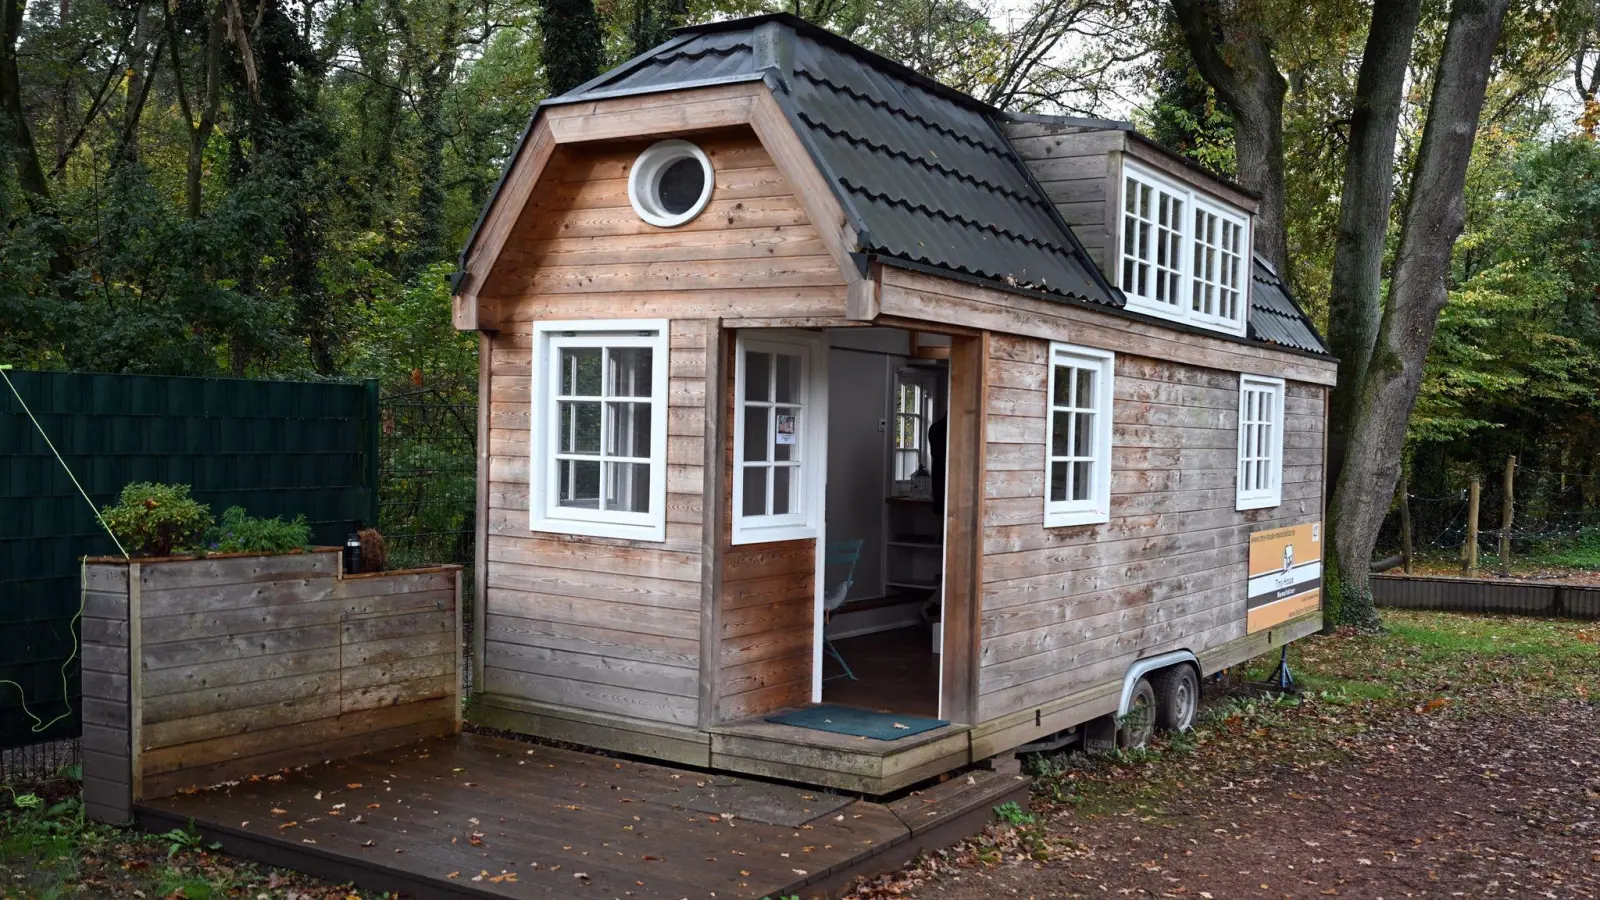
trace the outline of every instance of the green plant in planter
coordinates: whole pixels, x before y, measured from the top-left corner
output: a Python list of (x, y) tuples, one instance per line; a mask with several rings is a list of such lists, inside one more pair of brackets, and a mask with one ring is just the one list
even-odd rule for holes
[(282, 553), (304, 548), (311, 542), (311, 529), (302, 515), (287, 523), (278, 517), (267, 519), (248, 516), (242, 507), (234, 506), (224, 512), (221, 521), (206, 534), (206, 547), (209, 552), (224, 553)]
[(126, 548), (136, 555), (161, 557), (173, 555), (174, 550), (194, 545), (213, 521), (209, 507), (194, 500), (187, 485), (171, 485), (138, 481), (124, 487), (117, 504), (102, 510), (102, 517), (106, 525)]

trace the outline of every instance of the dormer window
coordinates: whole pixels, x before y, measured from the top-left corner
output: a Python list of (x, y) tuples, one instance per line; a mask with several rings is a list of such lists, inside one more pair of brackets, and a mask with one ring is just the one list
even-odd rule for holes
[(1248, 299), (1248, 255), (1251, 243), (1249, 214), (1124, 157), (1120, 206), (1119, 265), (1114, 269), (1131, 310), (1236, 334), (1244, 334)]

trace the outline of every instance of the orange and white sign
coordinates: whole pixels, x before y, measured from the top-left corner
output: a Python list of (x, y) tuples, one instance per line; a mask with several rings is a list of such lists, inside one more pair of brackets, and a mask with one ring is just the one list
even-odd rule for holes
[(1256, 531), (1250, 535), (1247, 601), (1247, 634), (1266, 629), (1320, 608), (1322, 573), (1322, 531), (1320, 522)]

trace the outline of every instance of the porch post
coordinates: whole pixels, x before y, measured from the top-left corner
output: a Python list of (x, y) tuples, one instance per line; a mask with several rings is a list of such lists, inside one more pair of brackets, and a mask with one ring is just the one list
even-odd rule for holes
[(985, 474), (987, 371), (991, 338), (986, 331), (978, 336), (952, 336), (949, 391), (945, 548), (946, 555), (943, 612), (943, 649), (940, 716), (955, 723), (976, 724), (978, 712), (978, 669), (981, 639), (982, 536)]

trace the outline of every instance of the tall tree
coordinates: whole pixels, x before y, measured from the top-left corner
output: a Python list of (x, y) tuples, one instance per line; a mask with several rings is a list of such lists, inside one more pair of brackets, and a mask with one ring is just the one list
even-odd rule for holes
[(552, 95), (560, 95), (596, 77), (603, 71), (605, 56), (600, 22), (593, 0), (543, 0), (539, 18), (547, 82)]
[(1342, 619), (1359, 623), (1373, 623), (1369, 582), (1370, 558), (1399, 475), (1407, 424), (1420, 388), (1424, 366), (1440, 314), (1448, 299), (1451, 255), (1465, 222), (1464, 186), (1493, 61), (1509, 0), (1453, 0), (1445, 43), (1434, 79), (1428, 113), (1411, 182), (1387, 305), (1377, 331), (1375, 346), (1356, 399), (1345, 457), (1331, 506), (1333, 520), (1332, 549)]
[(22, 84), (17, 54), (24, 18), (24, 0), (0, 0), (0, 178), (13, 173), (18, 185), (26, 194), (30, 204), (36, 208), (49, 198), (49, 187), (44, 175), (22, 99)]
[(1335, 245), (1326, 334), (1330, 348), (1341, 362), (1340, 381), (1332, 391), (1325, 479), (1330, 492), (1342, 467), (1355, 398), (1360, 390), (1377, 334), (1381, 313), (1382, 267), (1394, 190), (1394, 157), (1406, 76), (1421, 8), (1420, 0), (1375, 0), (1354, 96)]
[(1289, 87), (1274, 58), (1272, 40), (1261, 20), (1255, 16), (1233, 14), (1218, 0), (1171, 0), (1171, 7), (1197, 69), (1233, 115), (1238, 181), (1261, 196), (1255, 224), (1255, 248), (1281, 273), (1290, 273), (1285, 205), (1284, 102)]

